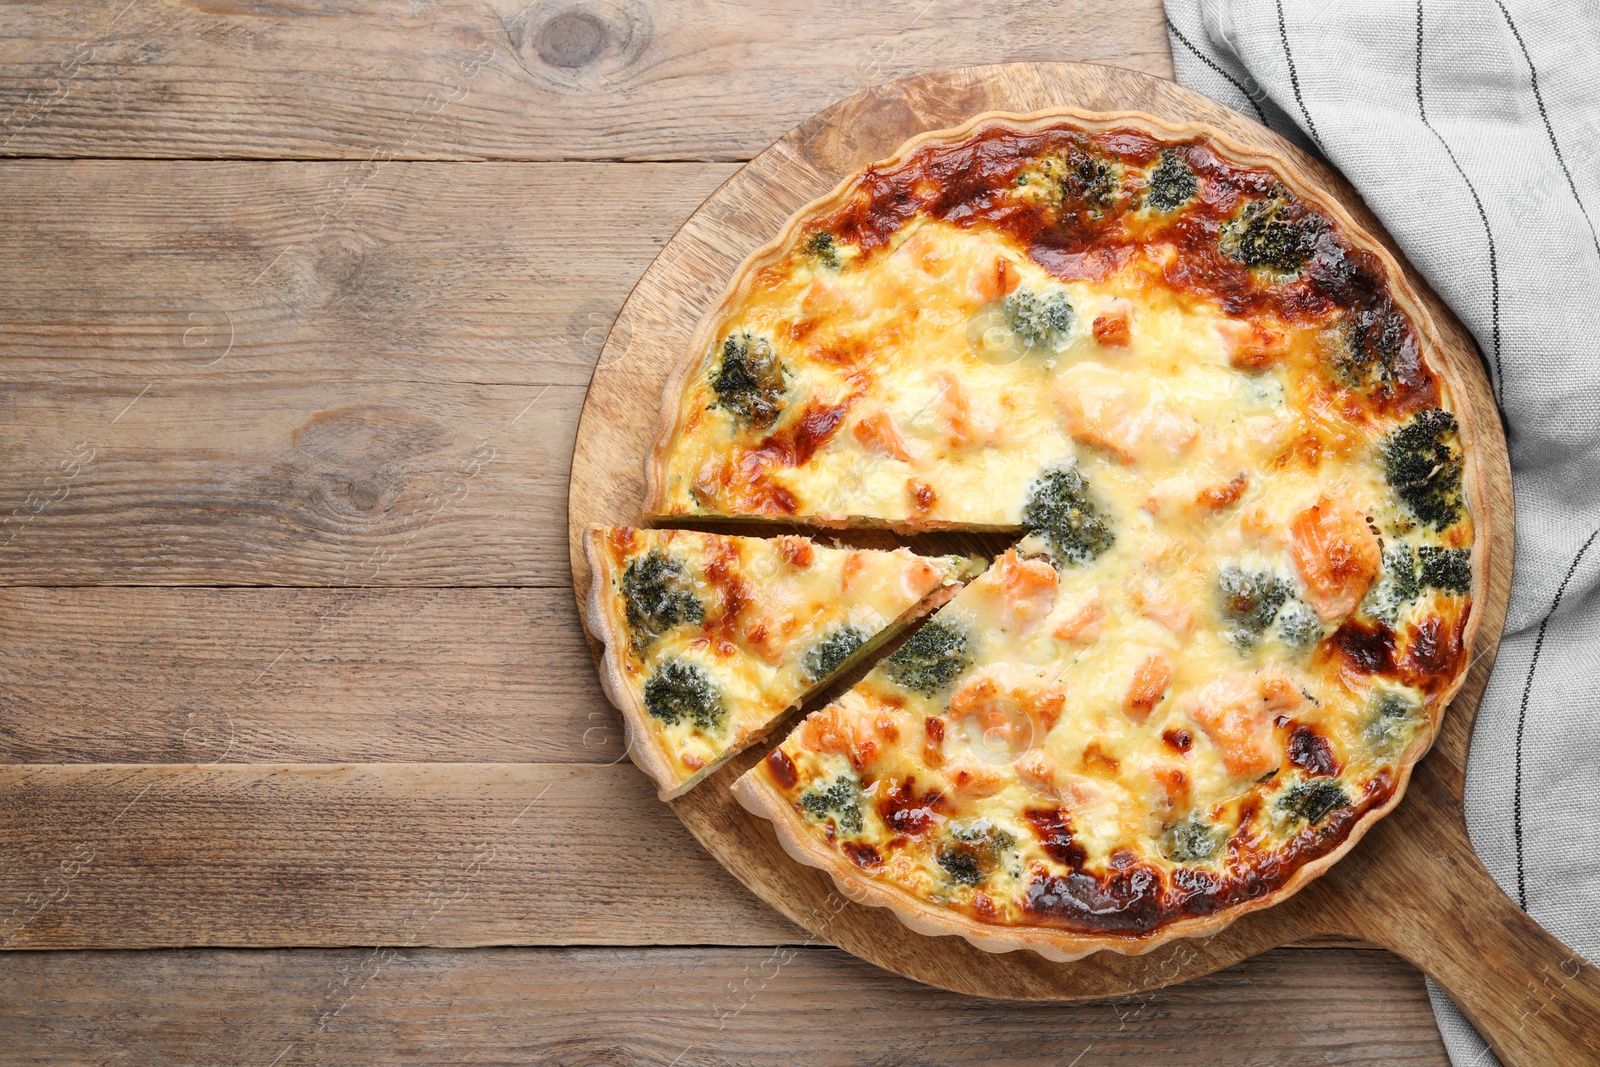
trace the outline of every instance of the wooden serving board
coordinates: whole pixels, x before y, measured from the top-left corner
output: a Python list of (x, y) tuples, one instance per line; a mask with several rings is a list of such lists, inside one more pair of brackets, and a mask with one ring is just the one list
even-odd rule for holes
[[(1490, 580), (1468, 679), (1449, 710), (1434, 749), (1416, 768), (1405, 800), (1332, 870), (1284, 904), (1243, 917), (1214, 937), (1174, 941), (1142, 957), (1103, 952), (1074, 963), (1053, 963), (1031, 953), (988, 954), (955, 937), (928, 938), (908, 931), (889, 912), (847, 902), (822, 872), (795, 863), (781, 851), (768, 823), (744, 812), (726, 788), (767, 750), (759, 745), (671, 806), (700, 842), (747, 887), (816, 937), (912, 979), (959, 992), (997, 998), (1070, 1000), (1130, 994), (1205, 974), (1283, 944), (1332, 934), (1389, 947), (1444, 985), (1508, 1066), (1591, 1062), (1600, 1025), (1600, 974), (1527, 918), (1499, 889), (1474, 855), (1463, 820), (1464, 768), (1476, 710), (1493, 663), (1511, 583), (1513, 516), (1509, 464), (1500, 422), (1473, 341), (1424, 281), (1407, 268), (1408, 279), (1427, 304), (1444, 338), (1444, 352), (1469, 384), (1460, 402), (1478, 410), (1491, 507), (1476, 519), (1492, 526)], [(582, 412), (572, 466), (568, 521), (574, 582), (581, 611), (590, 579), (580, 543), (584, 524), (640, 522), (644, 465), (665, 379), (686, 354), (690, 335), (746, 255), (778, 234), (789, 215), (865, 164), (887, 157), (916, 133), (952, 127), (983, 111), (1027, 112), (1064, 104), (1095, 111), (1143, 111), (1168, 120), (1207, 122), (1242, 142), (1287, 155), (1401, 258), (1359, 196), (1331, 169), (1256, 123), (1176, 84), (1122, 69), (1065, 63), (1023, 63), (947, 70), (878, 86), (842, 101), (802, 124), (733, 175), (682, 227), (633, 289), (605, 344)]]

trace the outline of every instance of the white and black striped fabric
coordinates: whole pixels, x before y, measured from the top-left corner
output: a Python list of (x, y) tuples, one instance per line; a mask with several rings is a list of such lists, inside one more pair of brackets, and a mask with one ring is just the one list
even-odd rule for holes
[[(1504, 639), (1477, 725), (1468, 768), (1468, 822), (1477, 850), (1500, 884), (1531, 916), (1588, 959), (1600, 961), (1600, 351), (1600, 3), (1588, 0), (1165, 0), (1178, 80), (1315, 150), (1341, 170), (1478, 340), (1508, 427), (1516, 497), (1516, 576)], [(1456, 1067), (1495, 1063), (1480, 1039), (1450, 1002), (1432, 988), (1442, 1033)]]

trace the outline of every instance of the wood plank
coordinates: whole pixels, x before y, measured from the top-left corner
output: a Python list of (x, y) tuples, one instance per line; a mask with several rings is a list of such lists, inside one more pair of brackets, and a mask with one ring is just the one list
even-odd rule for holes
[(601, 343), (627, 292), (670, 234), (735, 169), (729, 164), (392, 164), (371, 173), (354, 164), (10, 160), (0, 163), (0, 323), (0, 382), (146, 383), (395, 382), (586, 386)]
[(563, 589), (119, 589), (0, 589), (0, 763), (499, 762), (608, 763), (623, 754), (620, 725), (600, 691), (569, 592)]
[[(629, 286), (680, 220), (731, 170), (726, 165), (396, 165), (350, 192), (343, 164), (25, 163), (0, 165), (0, 217), (12, 235), (0, 255), (0, 503), (0, 583), (560, 585), (568, 578), (561, 516), (577, 408), (607, 329)], [(625, 200), (627, 213), (593, 213), (595, 198)]]
[(11, 949), (194, 946), (465, 946), (498, 944), (771, 944), (795, 936), (795, 929), (732, 880), (656, 800), (644, 777), (629, 765), (447, 764), (300, 765), (254, 764), (189, 767), (101, 766), (0, 766), (0, 944)]
[(10, 957), (0, 980), (0, 1038), (12, 1064), (245, 1063), (289, 1065), (574, 1063), (855, 1065), (863, 1062), (1020, 1065), (1272, 1063), (1280, 1067), (1372, 1064), (1446, 1067), (1446, 1059), (1419, 974), (1394, 957), (1372, 951), (1272, 952), (1220, 973), (1141, 997), (1068, 1005), (980, 1000), (922, 987), (828, 948), (792, 946), (773, 949), (580, 949), (105, 952), (30, 954)]
[(581, 388), (394, 383), (247, 384), (173, 379), (149, 383), (14, 384), (0, 392), (0, 584), (324, 585), (348, 589), (382, 585), (559, 585), (568, 583), (563, 504)]
[(620, 159), (745, 159), (813, 112), (868, 85), (938, 67), (1015, 60), (1071, 59), (1124, 65), (1170, 78), (1172, 69), (1159, 0), (1085, 0), (1066, 13), (1023, 0), (974, 5), (955, 0), (899, 0), (883, 3), (698, 0), (437, 0), (398, 8), (371, 0), (326, 4), (213, 0), (103, 5), (87, 0), (34, 2), (10, 6), (0, 49), (0, 151), (24, 156), (263, 157), (344, 158), (379, 164), (391, 158)]

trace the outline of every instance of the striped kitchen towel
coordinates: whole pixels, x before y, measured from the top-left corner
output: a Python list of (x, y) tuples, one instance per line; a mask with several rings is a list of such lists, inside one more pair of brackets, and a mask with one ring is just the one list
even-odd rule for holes
[[(1477, 723), (1468, 770), (1467, 817), (1474, 844), (1501, 887), (1533, 917), (1587, 959), (1600, 960), (1600, 679), (1600, 182), (1600, 4), (1588, 0), (1165, 0), (1178, 80), (1264, 123), (1329, 160), (1353, 183), (1404, 251), (1477, 338), (1509, 430), (1517, 512), (1516, 579), (1498, 660)], [(1429, 985), (1445, 1042), (1456, 1067), (1495, 1062), (1456, 1007)]]

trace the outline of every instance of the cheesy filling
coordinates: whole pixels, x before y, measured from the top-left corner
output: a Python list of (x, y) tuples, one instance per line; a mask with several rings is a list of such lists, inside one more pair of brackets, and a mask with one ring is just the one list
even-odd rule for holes
[(876, 551), (825, 547), (802, 537), (766, 539), (685, 531), (596, 527), (609, 566), (597, 579), (607, 583), (614, 657), (647, 730), (644, 741), (665, 755), (677, 785), (696, 779), (762, 735), (779, 716), (893, 635), (930, 597), (970, 576), (976, 565), (960, 557), (919, 557), (908, 550)]
[[(667, 442), (656, 500), (660, 514), (778, 516), (819, 523), (1022, 530), (1024, 538), (837, 704), (813, 713), (754, 771), (791, 801), (810, 833), (869, 877), (982, 921), (1145, 935), (1175, 918), (1219, 910), (1274, 890), (1306, 862), (1337, 847), (1359, 815), (1383, 804), (1431, 737), (1439, 693), (1463, 667), (1474, 527), (1461, 493), (1460, 443), (1445, 387), (1426, 372), (1410, 322), (1375, 293), (1370, 257), (1334, 240), (1332, 224), (1257, 172), (1231, 172), (1199, 148), (1119, 155), (1080, 146), (1038, 157), (952, 208), (917, 177), (870, 172), (850, 205), (807, 226), (725, 317), (684, 392), (684, 417)], [(1046, 218), (1053, 245), (979, 216)]]

